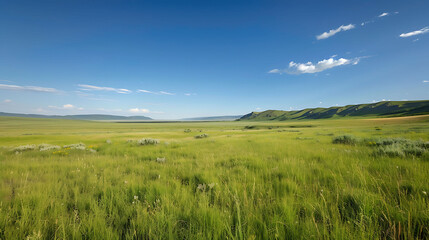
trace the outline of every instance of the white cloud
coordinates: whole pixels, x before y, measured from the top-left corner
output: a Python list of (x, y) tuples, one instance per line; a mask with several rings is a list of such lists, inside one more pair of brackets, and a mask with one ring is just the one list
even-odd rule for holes
[(382, 13), (375, 18), (374, 18), (371, 20), (366, 21), (361, 23), (361, 26), (364, 26), (371, 23), (375, 23), (377, 21), (381, 18), (388, 16), (399, 14), (399, 12), (392, 12), (390, 13), (388, 12), (384, 12)]
[(137, 92), (142, 93), (147, 93), (159, 95), (174, 95), (176, 94), (164, 91), (155, 92), (146, 90), (139, 89), (138, 91), (137, 89)]
[(137, 92), (142, 93), (148, 93), (155, 94), (157, 93), (150, 91), (146, 90), (142, 90), (141, 89), (137, 90)]
[(311, 62), (303, 63), (296, 63), (292, 61), (289, 64), (289, 68), (281, 71), (276, 71), (276, 73), (283, 73), (295, 74), (314, 73), (321, 72), (328, 69), (339, 66), (351, 64), (355, 65), (359, 63), (360, 58), (349, 59), (341, 58), (337, 59), (331, 58), (327, 59), (325, 59), (320, 61), (315, 64)]
[(361, 23), (361, 26), (363, 26), (367, 24), (375, 22), (372, 20), (370, 21), (366, 21)]
[(130, 112), (135, 113), (147, 113), (151, 112), (147, 109), (131, 108), (133, 109), (129, 109)]
[(423, 83), (429, 83), (429, 80), (424, 80)]
[(158, 93), (165, 95), (174, 95), (176, 94), (168, 92), (162, 91), (161, 91)]
[(76, 107), (71, 104), (66, 104), (62, 106), (64, 107), (62, 108), (67, 109), (72, 109)]
[(5, 103), (11, 103), (13, 101), (9, 99), (6, 99), (2, 102)]
[(36, 86), (20, 86), (16, 85), (0, 84), (0, 89), (6, 90), (25, 91), (43, 92), (50, 93), (57, 93), (60, 91), (58, 90), (53, 88), (49, 88)]
[(405, 33), (400, 34), (399, 36), (403, 38), (408, 37), (414, 36), (422, 34), (429, 32), (429, 27), (426, 27), (422, 28), (422, 29), (411, 32)]
[(81, 107), (77, 107), (71, 104), (66, 104), (64, 105), (59, 107), (57, 106), (47, 106), (50, 108), (55, 109), (59, 109), (70, 110), (72, 109), (83, 110), (85, 109)]
[(333, 29), (328, 32), (325, 32), (321, 34), (316, 36), (317, 40), (325, 39), (330, 37), (342, 31), (347, 31), (352, 29), (356, 27), (355, 26), (354, 24), (350, 24), (348, 25), (342, 25), (336, 29)]
[(273, 69), (269, 71), (267, 72), (269, 73), (280, 73), (282, 72), (278, 69)]
[(123, 94), (127, 94), (132, 92), (132, 91), (127, 89), (121, 88), (103, 87), (90, 85), (84, 84), (78, 84), (79, 87), (81, 87), (81, 90), (90, 91), (111, 91)]

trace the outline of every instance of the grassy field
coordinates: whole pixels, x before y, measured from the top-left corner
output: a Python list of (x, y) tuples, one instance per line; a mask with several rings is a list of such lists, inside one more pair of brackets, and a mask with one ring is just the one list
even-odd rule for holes
[[(176, 123), (107, 123), (66, 120), (33, 119), (0, 117), (0, 211), (0, 239), (378, 239), (429, 239), (429, 116), (400, 118), (316, 120), (275, 122), (200, 122)], [(136, 141), (143, 138), (159, 139), (160, 143), (143, 145)], [(194, 138), (205, 133), (208, 137)], [(61, 146), (79, 143), (84, 145)]]

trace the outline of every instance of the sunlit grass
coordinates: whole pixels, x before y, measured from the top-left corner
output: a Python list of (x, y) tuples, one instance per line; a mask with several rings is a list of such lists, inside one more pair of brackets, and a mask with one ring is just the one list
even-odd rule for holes
[[(232, 239), (318, 239), (322, 238), (353, 239), (395, 238), (424, 239), (429, 237), (428, 183), (429, 163), (423, 155), (409, 154), (400, 155), (380, 154), (381, 139), (400, 138), (423, 143), (429, 141), (429, 118), (413, 120), (390, 119), (373, 121), (364, 119), (253, 123), (245, 122), (191, 123), (104, 123), (58, 120), (37, 120), (0, 118), (0, 164), (0, 239)], [(333, 140), (342, 135), (351, 135), (358, 140), (353, 144), (334, 144)], [(130, 140), (157, 139), (157, 144), (133, 144)], [(49, 144), (62, 147), (58, 149), (39, 151), (39, 144)], [(12, 148), (34, 144), (35, 148), (17, 152)], [(203, 134), (211, 137), (198, 139), (194, 137)]]

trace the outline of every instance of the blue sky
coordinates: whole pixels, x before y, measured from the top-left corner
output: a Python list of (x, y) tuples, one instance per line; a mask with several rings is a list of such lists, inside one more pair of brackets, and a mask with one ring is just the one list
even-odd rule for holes
[(234, 115), (270, 109), (286, 110), (363, 103), (385, 100), (429, 100), (429, 2), (420, 0), (398, 1), (155, 1), (23, 1), (0, 1), (0, 111), (22, 113), (55, 114), (86, 114), (91, 113), (125, 115), (142, 115), (160, 119), (172, 119), (201, 116)]

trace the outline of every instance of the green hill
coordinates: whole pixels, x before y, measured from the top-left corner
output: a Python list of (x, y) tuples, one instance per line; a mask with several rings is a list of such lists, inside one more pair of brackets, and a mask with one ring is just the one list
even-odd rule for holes
[(310, 108), (301, 110), (293, 111), (269, 110), (261, 112), (253, 112), (243, 116), (238, 120), (250, 120), (257, 121), (276, 120), (280, 121), (297, 119), (319, 119), (345, 117), (382, 117), (405, 116), (429, 114), (429, 100), (425, 100), (421, 101), (384, 101), (376, 103), (368, 104), (349, 105), (340, 107), (320, 108)]

